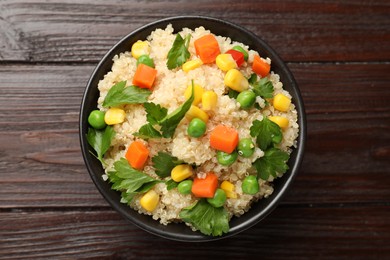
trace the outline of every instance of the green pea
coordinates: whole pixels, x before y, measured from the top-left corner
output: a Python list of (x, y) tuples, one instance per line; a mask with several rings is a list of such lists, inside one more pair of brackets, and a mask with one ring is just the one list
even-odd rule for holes
[(212, 205), (214, 207), (218, 208), (223, 206), (227, 199), (226, 194), (224, 190), (218, 188), (215, 193), (213, 198), (207, 198), (208, 203)]
[(206, 123), (200, 119), (199, 118), (195, 118), (193, 119), (192, 119), (188, 126), (187, 131), (188, 135), (192, 137), (201, 137), (206, 131)]
[(88, 123), (94, 128), (99, 130), (105, 128), (106, 126), (106, 124), (104, 120), (105, 113), (103, 111), (97, 110), (93, 110), (90, 114), (88, 118)]
[(153, 59), (148, 56), (149, 55), (143, 54), (145, 55), (141, 55), (137, 60), (137, 66), (141, 63), (153, 68), (155, 67)]
[(182, 194), (190, 194), (191, 192), (193, 181), (191, 180), (184, 180), (179, 183), (177, 187), (179, 192)]
[(247, 158), (253, 155), (253, 154), (255, 150), (255, 145), (251, 139), (249, 138), (242, 138), (244, 139), (240, 139), (237, 147), (238, 151), (238, 154), (243, 157)]
[(249, 194), (252, 195), (257, 194), (255, 193), (259, 192), (259, 186), (258, 182), (257, 177), (253, 175), (249, 175), (243, 180), (242, 185), (242, 189), (243, 193)]
[(220, 164), (224, 166), (228, 166), (234, 163), (236, 160), (238, 156), (238, 155), (237, 151), (233, 151), (232, 153), (226, 153), (222, 151), (217, 151), (217, 159)]
[(240, 46), (236, 45), (238, 46), (234, 46), (232, 49), (240, 52), (243, 53), (244, 57), (244, 60), (247, 61), (248, 59), (248, 53), (245, 49)]
[(256, 100), (256, 94), (252, 91), (250, 90), (246, 90), (238, 94), (236, 101), (240, 104), (240, 107), (244, 109), (248, 109), (252, 107)]

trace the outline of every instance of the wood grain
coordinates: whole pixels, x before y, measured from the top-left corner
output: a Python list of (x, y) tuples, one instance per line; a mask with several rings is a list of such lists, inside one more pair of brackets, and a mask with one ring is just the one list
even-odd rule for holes
[(17, 212), (1, 213), (0, 224), (1, 228), (0, 259), (39, 258), (73, 259), (87, 257), (106, 259), (194, 259), (225, 256), (229, 259), (246, 259), (261, 255), (262, 259), (279, 259), (283, 258), (296, 259), (306, 258), (317, 259), (378, 259), (390, 253), (388, 242), (390, 238), (389, 225), (390, 211), (385, 207), (373, 207), (349, 208), (345, 207), (327, 208), (301, 208), (279, 207), (264, 221), (245, 231), (231, 238), (213, 242), (201, 243), (185, 243), (170, 241), (150, 234), (130, 224), (116, 213), (110, 210), (70, 211), (60, 212), (54, 211), (32, 212)]
[(292, 64), (291, 68), (298, 81), (304, 100), (308, 119), (308, 137), (307, 148), (301, 172), (298, 176), (290, 195), (286, 197), (285, 201), (292, 202), (298, 199), (302, 202), (313, 203), (313, 197), (317, 203), (352, 202), (366, 202), (370, 201), (385, 202), (390, 198), (390, 193), (385, 191), (390, 185), (390, 180), (387, 176), (390, 172), (390, 107), (388, 103), (390, 92), (388, 85), (390, 78), (387, 72), (390, 68), (388, 65), (372, 64), (368, 66), (357, 64)]
[[(299, 83), (306, 106), (308, 121), (308, 139), (304, 162), (300, 172), (292, 188), (283, 202), (291, 204), (386, 203), (390, 197), (389, 161), (390, 151), (390, 108), (388, 104), (390, 97), (390, 89), (388, 88), (390, 64), (373, 64), (368, 67), (360, 64), (289, 64)], [(79, 146), (78, 131), (78, 115), (82, 94), (93, 66), (12, 65), (0, 67), (0, 141), (2, 145), (0, 171), (0, 208), (42, 207), (78, 207), (82, 206), (99, 207), (107, 205), (95, 188), (84, 166)]]
[(390, 21), (389, 17), (390, 5), (388, 1), (321, 1), (317, 0), (271, 1), (220, 1), (122, 1), (118, 0), (100, 1), (89, 0), (81, 2), (74, 0), (60, 1), (47, 1), (5, 0), (0, 3), (0, 61), (53, 62), (96, 62), (106, 53), (113, 44), (129, 32), (146, 24), (162, 18), (180, 15), (202, 15), (225, 19), (243, 26), (267, 41), (286, 61), (390, 61)]
[[(93, 0), (82, 1), (72, 0), (1, 0), (0, 5), (0, 259), (260, 259), (390, 259), (390, 177), (390, 62), (390, 2), (386, 0), (370, 1), (347, 0), (339, 1), (299, 0), (254, 1), (221, 0), (213, 1), (159, 0), (155, 1)], [(288, 64), (298, 82), (306, 106), (308, 135), (305, 157), (298, 175), (282, 202), (264, 221), (232, 238), (206, 243), (181, 243), (154, 236), (131, 224), (110, 208), (94, 186), (84, 165), (79, 147), (78, 126), (79, 108), (83, 92), (89, 76), (100, 59), (120, 38), (139, 27), (159, 19), (179, 15), (202, 15), (225, 19), (249, 29), (269, 43)]]

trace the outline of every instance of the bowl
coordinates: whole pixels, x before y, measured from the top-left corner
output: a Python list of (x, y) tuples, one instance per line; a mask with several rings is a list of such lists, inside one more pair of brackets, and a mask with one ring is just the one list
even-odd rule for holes
[[(86, 166), (93, 181), (99, 191), (111, 206), (133, 224), (151, 233), (168, 239), (180, 241), (207, 241), (230, 237), (251, 227), (266, 217), (278, 204), (297, 174), (303, 157), (306, 132), (306, 122), (303, 102), (296, 81), (287, 66), (272, 48), (260, 38), (245, 28), (230, 22), (215, 18), (199, 16), (177, 16), (156, 21), (139, 28), (127, 35), (112, 47), (97, 65), (88, 82), (82, 100), (79, 126), (81, 149)], [(233, 40), (241, 42), (258, 51), (260, 55), (271, 58), (272, 62), (272, 70), (279, 74), (285, 88), (291, 94), (298, 113), (298, 122), (300, 126), (300, 132), (297, 142), (297, 147), (293, 150), (288, 163), (289, 169), (284, 176), (274, 181), (274, 193), (266, 199), (262, 199), (252, 205), (250, 210), (240, 217), (233, 217), (230, 221), (230, 231), (222, 236), (214, 237), (204, 235), (199, 232), (194, 232), (183, 223), (172, 223), (166, 226), (146, 215), (140, 214), (125, 204), (120, 203), (120, 193), (111, 189), (111, 183), (102, 179), (104, 171), (100, 162), (90, 153), (86, 136), (88, 128), (87, 118), (90, 112), (97, 108), (97, 101), (99, 94), (97, 87), (99, 81), (110, 70), (113, 63), (112, 59), (115, 55), (129, 50), (132, 44), (140, 39), (145, 39), (153, 31), (158, 28), (164, 28), (171, 23), (176, 32), (185, 27), (193, 29), (202, 25), (215, 34), (229, 37)]]

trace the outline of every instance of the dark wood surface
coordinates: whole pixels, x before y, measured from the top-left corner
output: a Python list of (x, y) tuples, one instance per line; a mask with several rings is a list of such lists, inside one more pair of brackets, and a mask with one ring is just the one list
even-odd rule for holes
[[(1, 0), (0, 8), (0, 259), (55, 258), (152, 259), (201, 259), (216, 258), (239, 259), (282, 258), (305, 259), (390, 259), (390, 2), (386, 0), (376, 1), (349, 0), (343, 1), (281, 1), (91, 1), (62, 0), (54, 1)], [(236, 236), (215, 242), (199, 243), (180, 243), (157, 237), (137, 228), (111, 209), (93, 185), (82, 160), (78, 136), (78, 117), (81, 98), (89, 76), (99, 60), (110, 47), (124, 35), (145, 24), (161, 18), (178, 15), (205, 15), (226, 19), (250, 29), (270, 44), (288, 64), (297, 80), (305, 103), (308, 122), (308, 138), (305, 156), (301, 169), (290, 190), (276, 210), (262, 222)]]

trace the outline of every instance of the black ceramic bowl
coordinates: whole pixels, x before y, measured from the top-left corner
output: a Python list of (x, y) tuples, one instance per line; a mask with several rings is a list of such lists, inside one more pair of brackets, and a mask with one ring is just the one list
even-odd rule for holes
[[(179, 16), (160, 20), (146, 25), (130, 33), (112, 47), (99, 63), (94, 71), (87, 85), (82, 101), (80, 116), (80, 135), (81, 147), (84, 160), (93, 181), (100, 192), (111, 205), (116, 210), (132, 223), (145, 230), (156, 235), (170, 239), (182, 241), (205, 241), (218, 239), (231, 236), (249, 228), (263, 219), (276, 207), (297, 173), (302, 160), (305, 142), (306, 123), (303, 102), (297, 85), (293, 76), (285, 64), (270, 46), (253, 33), (235, 24), (215, 18), (195, 16)], [(285, 88), (292, 96), (299, 115), (298, 122), (300, 126), (300, 133), (296, 148), (293, 152), (288, 163), (290, 169), (283, 177), (274, 181), (274, 193), (269, 197), (254, 203), (249, 211), (239, 218), (233, 217), (230, 222), (230, 231), (222, 237), (211, 237), (203, 235), (199, 232), (194, 232), (184, 224), (173, 223), (166, 226), (160, 224), (149, 216), (140, 214), (124, 204), (120, 203), (120, 193), (110, 189), (110, 183), (102, 179), (103, 169), (100, 162), (90, 154), (86, 136), (88, 125), (87, 119), (90, 112), (96, 108), (99, 93), (97, 86), (99, 81), (111, 69), (113, 56), (129, 50), (133, 43), (140, 39), (144, 40), (153, 31), (158, 28), (164, 28), (171, 23), (176, 32), (185, 27), (193, 29), (202, 25), (214, 34), (229, 37), (233, 40), (246, 44), (251, 49), (258, 51), (261, 56), (271, 58), (273, 71), (279, 74)]]

